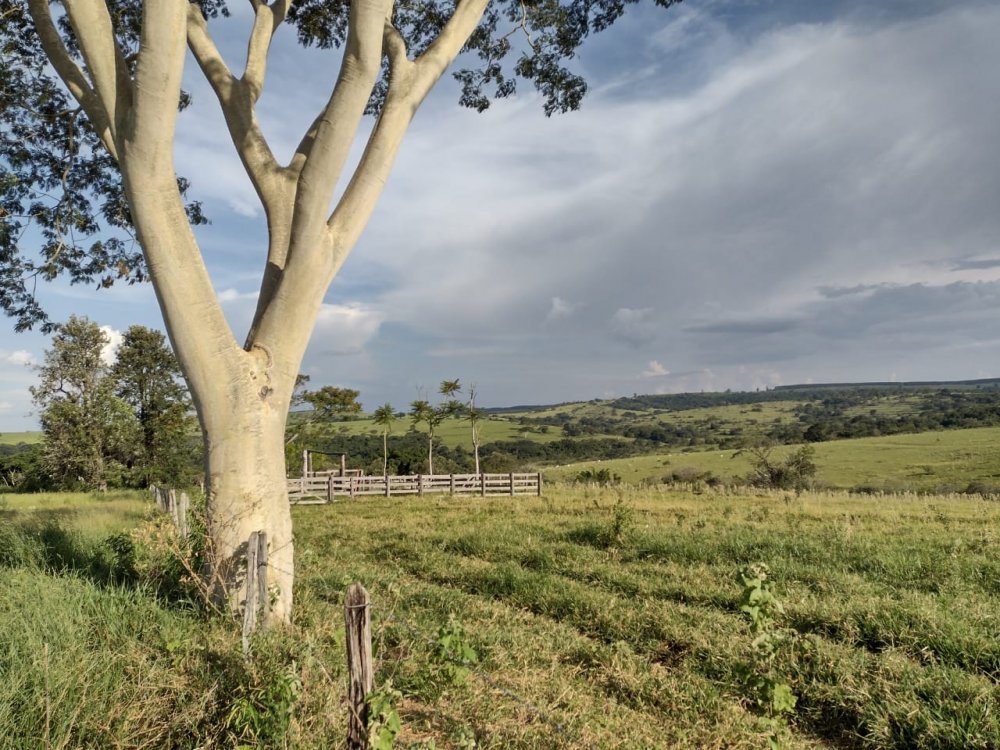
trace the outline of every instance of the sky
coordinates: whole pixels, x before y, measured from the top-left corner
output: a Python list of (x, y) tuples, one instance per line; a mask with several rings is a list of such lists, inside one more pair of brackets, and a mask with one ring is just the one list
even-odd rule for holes
[[(591, 85), (580, 112), (546, 118), (529, 87), (481, 115), (459, 108), (455, 86), (445, 79), (417, 115), (371, 222), (328, 293), (302, 368), (313, 384), (357, 388), (367, 410), (388, 401), (401, 410), (448, 378), (476, 385), (483, 406), (551, 403), (645, 393), (762, 388), (791, 383), (958, 379), (1000, 377), (1000, 4), (976, 0), (688, 0), (668, 11), (640, 3), (610, 30), (587, 41), (575, 63)], [(227, 138), (217, 105), (191, 62), (186, 79), (196, 103), (181, 116), (175, 159), (213, 223), (197, 232), (220, 300), (239, 341), (246, 335), (266, 250), (266, 228), (257, 200)], [(259, 116), (279, 158), (285, 160), (326, 97), (338, 63), (335, 52), (300, 51), (289, 28), (276, 42)], [(56, 284), (39, 291), (53, 319), (85, 314), (115, 335), (134, 323), (163, 328), (149, 286), (103, 289)], [(9, 320), (0, 331), (0, 432), (38, 429), (28, 390), (49, 340), (38, 333), (14, 333)], [(245, 15), (238, 4), (233, 34), (220, 27), (222, 50), (238, 63)]]

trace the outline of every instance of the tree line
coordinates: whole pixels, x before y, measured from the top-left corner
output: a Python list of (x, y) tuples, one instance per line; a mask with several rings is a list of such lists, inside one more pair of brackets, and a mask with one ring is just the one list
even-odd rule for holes
[(6, 485), (23, 490), (61, 489), (92, 490), (113, 487), (144, 487), (156, 483), (191, 483), (199, 474), (201, 444), (189, 397), (174, 356), (161, 333), (136, 324), (127, 329), (112, 356), (109, 335), (87, 317), (72, 316), (64, 323), (55, 325), (52, 343), (38, 369), (38, 383), (30, 389), (43, 433), (42, 444), (29, 451), (19, 451), (0, 457), (0, 472)]

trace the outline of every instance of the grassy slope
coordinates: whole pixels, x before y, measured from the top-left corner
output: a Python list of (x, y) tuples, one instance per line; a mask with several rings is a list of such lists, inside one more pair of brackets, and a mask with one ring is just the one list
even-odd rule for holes
[[(345, 718), (341, 592), (350, 580), (360, 580), (371, 590), (379, 685), (389, 678), (406, 696), (398, 706), (405, 726), (397, 748), (432, 739), (439, 748), (458, 748), (460, 736), (474, 733), (480, 748), (512, 750), (538, 748), (757, 748), (766, 746), (767, 723), (750, 711), (737, 670), (751, 648), (734, 574), (740, 564), (768, 561), (790, 625), (813, 638), (816, 648), (807, 659), (779, 659), (778, 670), (799, 695), (799, 707), (781, 742), (788, 748), (987, 748), (1000, 746), (996, 681), (1000, 668), (1000, 539), (1000, 504), (965, 498), (870, 498), (823, 494), (754, 496), (666, 491), (550, 487), (546, 498), (468, 498), (378, 499), (293, 510), (297, 533), (296, 629), (261, 645), (250, 668), (242, 666), (236, 629), (217, 619), (205, 620), (129, 586), (108, 585), (80, 572), (57, 574), (0, 561), (0, 747), (233, 747), (240, 700), (266, 704), (275, 675), (294, 661), (303, 688), (287, 746), (326, 749), (341, 744)], [(48, 498), (39, 511), (76, 510), (60, 520), (91, 538), (118, 529), (148, 507), (140, 495), (118, 517), (108, 512), (103, 527), (92, 520), (113, 506), (88, 497)], [(479, 674), (451, 685), (434, 657), (437, 628), (457, 617), (480, 658)], [(35, 512), (9, 503), (4, 515), (28, 524)]]
[[(527, 430), (516, 422), (505, 417), (493, 417), (479, 421), (481, 443), (511, 440), (526, 439), (542, 442), (552, 441), (562, 437), (560, 428), (551, 427), (545, 434), (532, 430)], [(435, 429), (435, 436), (448, 446), (462, 446), (471, 449), (471, 429), (469, 423), (463, 420), (447, 419)], [(360, 435), (369, 434), (381, 437), (382, 430), (369, 419), (359, 419), (346, 422), (330, 423), (319, 428), (324, 436), (334, 436), (339, 433), (350, 435)], [(411, 425), (409, 418), (395, 420), (389, 439), (404, 433), (410, 429)], [(426, 433), (426, 426), (422, 424), (415, 427), (419, 432)], [(297, 430), (290, 426), (289, 431), (293, 433)]]
[[(750, 648), (747, 627), (737, 609), (736, 567), (754, 560), (769, 561), (791, 625), (815, 638), (816, 650), (810, 660), (783, 662), (781, 669), (800, 697), (800, 709), (783, 743), (787, 747), (992, 747), (1000, 743), (995, 682), (1000, 663), (996, 621), (1000, 608), (995, 524), (1000, 520), (1000, 506), (979, 501), (869, 500), (810, 494), (788, 500), (779, 497), (694, 496), (655, 491), (557, 491), (545, 499), (386, 501), (296, 510), (303, 564), (301, 584), (310, 621), (329, 622), (338, 617), (337, 592), (352, 577), (366, 582), (376, 603), (375, 631), (383, 646), (379, 678), (390, 678), (409, 696), (404, 717), (407, 740), (433, 735), (440, 742), (459, 726), (474, 728), (483, 748), (575, 748), (762, 747), (767, 725), (748, 710), (737, 673)], [(445, 692), (432, 681), (427, 635), (453, 614), (462, 621), (489, 677)], [(627, 508), (622, 539), (612, 537), (618, 499)], [(496, 687), (515, 692), (546, 715), (546, 721)]]
[[(992, 485), (1000, 484), (1000, 428), (969, 429), (815, 443), (818, 481), (828, 486), (845, 488), (867, 485), (891, 489), (906, 488), (932, 489), (948, 486), (961, 491), (971, 482), (982, 482)], [(625, 481), (658, 480), (676, 470), (690, 467), (722, 476), (740, 476), (748, 473), (749, 465), (743, 456), (733, 457), (735, 451), (707, 451), (686, 453), (675, 452), (624, 459), (586, 462), (544, 469), (547, 478), (568, 480), (584, 469), (605, 468), (620, 475)], [(792, 448), (783, 447), (775, 450), (778, 457)]]
[(41, 442), (42, 438), (42, 432), (38, 431), (32, 431), (28, 432), (14, 432), (0, 433), (0, 444), (5, 445), (16, 445), (20, 443), (33, 444)]

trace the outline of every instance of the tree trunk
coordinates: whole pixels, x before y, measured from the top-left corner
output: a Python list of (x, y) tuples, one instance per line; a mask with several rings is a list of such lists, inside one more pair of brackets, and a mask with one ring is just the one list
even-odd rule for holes
[(265, 608), (265, 618), (279, 622), (290, 620), (294, 569), (292, 529), (284, 457), (284, 419), (258, 397), (252, 396), (250, 402), (232, 406), (225, 419), (208, 421), (205, 431), (207, 485), (207, 525), (211, 545), (208, 574), (213, 595), (220, 604), (236, 612), (244, 605), (246, 545), (252, 531), (266, 531), (269, 546), (267, 576), (270, 605)]

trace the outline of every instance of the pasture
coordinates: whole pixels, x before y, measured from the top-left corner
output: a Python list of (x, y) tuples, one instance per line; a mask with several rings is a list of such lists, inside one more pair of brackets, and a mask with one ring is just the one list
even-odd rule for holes
[[(822, 486), (845, 489), (863, 487), (881, 490), (964, 491), (972, 482), (994, 487), (1000, 484), (1000, 428), (976, 428), (814, 443), (818, 482)], [(725, 478), (745, 476), (750, 470), (749, 459), (733, 450), (683, 452), (673, 451), (629, 458), (583, 462), (546, 468), (546, 476), (556, 480), (570, 480), (582, 471), (606, 469), (628, 482), (659, 482), (675, 473), (693, 476), (706, 473)], [(792, 450), (792, 446), (778, 446), (773, 454), (779, 458)]]
[[(386, 687), (402, 723), (397, 748), (759, 748), (775, 733), (783, 748), (987, 748), (1000, 746), (997, 679), (1000, 674), (1000, 505), (983, 499), (923, 496), (869, 498), (830, 493), (697, 495), (659, 488), (547, 487), (543, 498), (382, 498), (292, 509), (297, 532), (297, 600), (294, 629), (261, 637), (249, 665), (239, 657), (238, 628), (219, 616), (206, 616), (182, 596), (86, 561), (110, 554), (93, 519), (108, 502), (86, 497), (41, 503), (33, 511), (4, 500), (6, 550), (16, 529), (26, 552), (0, 554), (0, 625), (9, 642), (0, 659), (0, 746), (231, 747), (239, 743), (269, 747), (326, 748), (342, 746), (345, 725), (342, 591), (352, 579), (365, 583), (372, 595), (378, 686)], [(799, 702), (786, 720), (775, 723), (755, 708), (746, 676), (753, 642), (740, 605), (739, 567), (766, 561), (785, 612), (778, 623), (810, 647), (778, 650), (772, 674), (795, 693)], [(62, 537), (39, 535), (32, 513), (68, 508)], [(153, 510), (136, 494), (117, 523), (112, 512), (103, 518), (110, 534)], [(442, 657), (444, 638), (459, 639), (476, 657), (459, 668)], [(137, 544), (157, 547), (149, 514), (132, 537)]]

